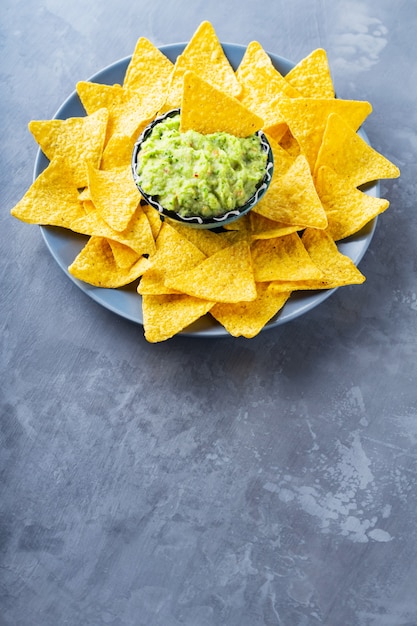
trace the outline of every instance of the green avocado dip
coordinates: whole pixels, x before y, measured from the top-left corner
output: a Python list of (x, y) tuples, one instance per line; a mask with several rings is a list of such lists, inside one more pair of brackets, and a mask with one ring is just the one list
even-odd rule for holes
[(180, 132), (180, 113), (155, 125), (150, 134), (144, 141), (138, 154), (136, 171), (138, 183), (145, 193), (154, 197), (165, 208), (185, 217), (200, 216), (204, 218), (216, 217), (243, 205), (255, 193), (257, 185), (264, 176), (267, 158), (266, 153), (262, 150), (259, 136), (254, 134), (246, 138), (240, 138), (221, 132), (205, 135), (192, 131)]

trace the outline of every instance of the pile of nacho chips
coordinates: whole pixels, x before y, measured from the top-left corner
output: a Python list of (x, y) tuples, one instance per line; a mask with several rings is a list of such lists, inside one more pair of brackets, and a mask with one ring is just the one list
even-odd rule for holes
[[(139, 38), (121, 86), (79, 81), (76, 90), (87, 114), (83, 117), (30, 122), (29, 129), (50, 163), (12, 210), (12, 215), (24, 222), (62, 227), (88, 236), (85, 245), (68, 269), (72, 276), (98, 287), (115, 288), (137, 283), (138, 307), (142, 306), (145, 337), (150, 343), (166, 340), (208, 313), (233, 336), (253, 337), (281, 310), (294, 291), (332, 288), (362, 282), (366, 279), (350, 259), (339, 252), (336, 242), (356, 233), (388, 207), (388, 201), (365, 194), (363, 185), (375, 180), (400, 176), (398, 168), (366, 143), (357, 131), (372, 110), (369, 102), (336, 99), (325, 51), (318, 48), (294, 67), (286, 76), (280, 74), (259, 42), (250, 42), (237, 69), (231, 67), (211, 23), (204, 21), (198, 28), (174, 64), (146, 38)], [(181, 130), (193, 129), (203, 133), (222, 131), (245, 137), (261, 127), (268, 136), (274, 155), (274, 175), (267, 194), (251, 212), (219, 232), (201, 230), (160, 219), (158, 212), (143, 201), (133, 179), (130, 162), (134, 144), (142, 130), (159, 114), (181, 106)]]

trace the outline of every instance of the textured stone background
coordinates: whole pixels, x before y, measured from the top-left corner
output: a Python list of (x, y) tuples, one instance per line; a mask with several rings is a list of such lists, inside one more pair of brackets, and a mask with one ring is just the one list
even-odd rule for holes
[[(207, 0), (191, 2), (125, 1), (3, 0), (0, 30), (1, 137), (0, 381), (0, 626), (316, 626), (415, 626), (417, 622), (417, 284), (417, 193), (417, 3), (410, 1)], [(326, 47), (339, 96), (370, 100), (375, 108), (365, 126), (372, 145), (401, 167), (401, 179), (381, 183), (381, 193), (392, 205), (379, 220), (376, 235), (360, 266), (368, 281), (362, 286), (343, 288), (307, 315), (250, 340), (176, 338), (159, 346), (146, 344), (140, 327), (119, 318), (90, 300), (63, 274), (46, 249), (38, 228), (12, 220), (8, 213), (30, 185), (37, 148), (26, 127), (30, 119), (49, 119), (79, 81), (131, 52), (138, 37), (144, 35), (157, 45), (187, 41), (203, 18), (211, 20), (221, 41), (246, 44), (255, 39), (270, 51), (297, 62), (318, 46)]]

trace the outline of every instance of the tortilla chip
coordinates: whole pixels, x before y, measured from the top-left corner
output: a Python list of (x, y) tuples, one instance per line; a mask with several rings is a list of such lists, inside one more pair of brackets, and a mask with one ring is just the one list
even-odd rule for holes
[(151, 266), (148, 271), (144, 274), (138, 287), (138, 293), (143, 294), (151, 294), (156, 295), (177, 293), (182, 290), (172, 289), (166, 285), (165, 279), (172, 274), (175, 274), (183, 269), (191, 268), (203, 261), (207, 257), (196, 246), (168, 223), (169, 222), (163, 221), (160, 232), (156, 241), (156, 253), (150, 258)]
[(239, 99), (246, 107), (263, 118), (265, 132), (279, 140), (288, 127), (280, 110), (280, 103), (283, 98), (299, 97), (300, 95), (274, 67), (269, 56), (258, 42), (251, 42), (248, 46), (236, 73), (238, 79), (242, 86), (242, 92)]
[(300, 146), (295, 138), (287, 126), (287, 129), (285, 133), (279, 141), (279, 145), (291, 156), (294, 157), (298, 156), (301, 152)]
[(146, 91), (140, 93), (134, 90), (128, 90), (117, 84), (109, 85), (85, 81), (79, 81), (76, 86), (77, 93), (88, 115), (103, 107), (108, 108), (109, 116), (105, 144), (113, 134), (125, 135), (131, 138), (136, 138), (147, 124), (154, 118), (164, 99), (162, 93), (159, 99), (155, 99), (152, 94), (147, 95)]
[(357, 268), (351, 259), (340, 252), (332, 238), (327, 232), (314, 229), (306, 229), (302, 236), (302, 240), (305, 247), (312, 260), (322, 272), (322, 277), (319, 279), (313, 279), (294, 281), (277, 281), (271, 284), (271, 288), (279, 292), (287, 293), (290, 288), (293, 291), (331, 289), (342, 286), (357, 284), (361, 284), (365, 281), (365, 277)]
[(251, 228), (250, 233), (253, 240), (260, 239), (269, 239), (278, 237), (293, 233), (300, 229), (300, 227), (296, 225), (289, 225), (269, 219), (253, 211), (252, 210), (249, 214)]
[(389, 206), (389, 200), (374, 197), (367, 194), (354, 187), (350, 181), (342, 177), (328, 167), (322, 166), (317, 173), (316, 187), (328, 219), (327, 231), (335, 241), (343, 239), (356, 233), (378, 215), (386, 210)]
[(270, 145), (272, 152), (274, 164), (274, 169), (273, 173), (272, 182), (276, 180), (282, 176), (293, 165), (294, 161), (294, 156), (290, 155), (280, 144), (276, 139), (271, 136), (266, 131), (266, 135)]
[[(256, 288), (252, 268), (250, 250), (249, 246), (245, 240), (241, 240), (209, 257), (193, 268), (166, 278), (165, 283), (171, 288), (196, 297), (217, 302), (237, 302), (254, 300), (256, 296)], [(233, 272), (229, 271), (233, 266)]]
[(286, 293), (280, 293), (270, 287), (270, 283), (256, 283), (257, 295), (256, 300), (249, 302), (242, 302), (233, 304), (229, 303), (217, 303), (211, 308), (210, 313), (231, 335), (235, 337), (242, 336), (246, 338), (251, 338), (257, 335), (271, 319), (284, 305), (290, 296), (290, 292)]
[(318, 228), (327, 228), (327, 217), (321, 201), (316, 191), (307, 160), (304, 156), (300, 155), (294, 161), (291, 167), (281, 176), (274, 178), (266, 194), (252, 210), (257, 213), (269, 219), (289, 225), (295, 225), (300, 228), (308, 226)]
[(364, 282), (365, 278), (358, 269), (350, 258), (339, 251), (331, 236), (326, 232), (308, 228), (303, 232), (302, 241), (306, 249), (313, 261), (320, 269), (323, 273), (324, 280), (327, 284), (327, 288), (350, 284), (360, 284)]
[(117, 231), (110, 227), (108, 223), (103, 219), (99, 211), (94, 208), (85, 215), (75, 220), (71, 223), (71, 230), (86, 235), (104, 237), (129, 247), (139, 255), (145, 254), (150, 255), (154, 254), (156, 250), (155, 242), (149, 221), (145, 213), (143, 212), (142, 207), (138, 206), (127, 226), (123, 231)]
[(305, 155), (313, 172), (328, 118), (331, 113), (337, 113), (344, 118), (351, 127), (356, 131), (370, 113), (372, 109), (370, 103), (363, 101), (344, 100), (333, 98), (326, 99), (318, 98), (283, 99), (280, 108), (282, 115)]
[(230, 244), (217, 233), (210, 230), (191, 228), (188, 226), (167, 218), (167, 222), (181, 235), (189, 241), (201, 251), (205, 256), (209, 256), (228, 246)]
[(242, 234), (249, 242), (250, 238), (251, 225), (250, 220), (250, 212), (241, 216), (237, 219), (227, 224), (225, 224), (223, 228), (227, 231), (231, 231)]
[(141, 208), (144, 214), (147, 216), (154, 240), (156, 241), (160, 231), (162, 224), (161, 216), (158, 210), (147, 204), (141, 201)]
[(203, 21), (199, 26), (186, 46), (184, 50), (176, 62), (176, 65), (181, 68), (192, 70), (208, 82), (223, 92), (231, 96), (238, 97), (241, 91), (241, 87), (236, 77), (233, 69), (223, 50), (214, 28), (211, 23), (207, 21)]
[(331, 75), (327, 54), (324, 49), (318, 48), (312, 52), (298, 63), (285, 77), (286, 81), (299, 92), (301, 96), (309, 98), (333, 98), (335, 95), (333, 81)]
[(32, 224), (51, 225), (69, 228), (74, 220), (85, 215), (82, 202), (80, 202), (77, 184), (77, 175), (66, 160), (57, 156), (32, 184), (21, 200), (12, 208), (11, 215), (24, 222)]
[(181, 60), (185, 66), (194, 71), (226, 93), (236, 97), (240, 94), (241, 88), (237, 80), (233, 69), (225, 54), (212, 24), (208, 21), (203, 21), (199, 26), (186, 46), (181, 56)]
[(145, 37), (140, 37), (137, 41), (132, 57), (127, 68), (123, 83), (123, 87), (129, 90), (142, 92), (143, 91), (159, 100), (166, 95), (171, 75), (174, 65), (158, 48)]
[(279, 71), (275, 68), (270, 57), (259, 42), (253, 41), (248, 44), (241, 61), (236, 71), (236, 76), (243, 88), (242, 93), (239, 98), (249, 107), (248, 101), (253, 102), (256, 106), (255, 110), (261, 110), (267, 101), (271, 101), (278, 97), (285, 96), (292, 98), (297, 97), (301, 95), (296, 88), (289, 84)]
[[(87, 203), (91, 203), (91, 196), (90, 191), (88, 187), (85, 187), (79, 191), (79, 201), (83, 203), (85, 202)], [(93, 204), (93, 209), (95, 209), (94, 205)], [(85, 211), (89, 213), (89, 210)]]
[(262, 127), (263, 121), (259, 116), (251, 112), (236, 99), (217, 89), (193, 72), (187, 71), (184, 76), (184, 86), (181, 109), (180, 131), (194, 130), (203, 134), (218, 132), (225, 132), (240, 137), (246, 137), (254, 133)]
[(29, 123), (29, 129), (45, 155), (50, 161), (57, 157), (66, 158), (69, 165), (73, 170), (77, 186), (82, 187), (87, 184), (87, 174), (85, 166), (86, 161), (95, 167), (99, 167), (105, 140), (109, 114), (107, 109), (100, 108), (90, 115), (83, 117), (74, 117), (63, 120), (55, 119), (42, 121), (34, 120)]
[(111, 248), (106, 238), (98, 237), (91, 237), (72, 263), (68, 268), (69, 273), (74, 277), (97, 287), (116, 288), (129, 284), (143, 274), (149, 266), (149, 260), (144, 257), (140, 257), (138, 261), (128, 268), (119, 267), (116, 262)]
[(328, 119), (315, 167), (316, 172), (322, 166), (329, 166), (338, 174), (350, 182), (355, 187), (371, 181), (388, 178), (397, 178), (400, 174), (399, 168), (369, 145), (361, 136), (357, 134), (343, 118), (336, 114), (331, 114)]
[(171, 75), (167, 96), (160, 108), (158, 114), (161, 115), (171, 110), (176, 109), (181, 107), (183, 92), (183, 85), (184, 75), (188, 68), (181, 68), (177, 65), (175, 65)]
[(163, 341), (172, 337), (176, 334), (182, 331), (188, 326), (204, 315), (210, 310), (214, 303), (203, 300), (188, 295), (180, 294), (178, 295), (143, 295), (142, 302), (143, 318), (145, 337), (148, 342), (154, 343)]
[(106, 170), (117, 169), (115, 168), (130, 166), (136, 137), (130, 137), (126, 135), (116, 133), (110, 137), (103, 151), (100, 167), (101, 170)]
[(130, 166), (116, 169), (104, 171), (88, 166), (88, 183), (92, 200), (101, 216), (110, 227), (119, 232), (124, 231), (128, 226), (139, 204), (141, 196), (133, 180)]
[[(281, 142), (286, 135), (288, 131), (288, 127), (286, 122), (277, 122), (271, 121), (268, 125), (268, 121), (265, 122), (265, 120), (268, 120), (268, 114), (264, 115), (264, 123), (263, 130), (268, 136), (268, 137), (273, 139), (277, 142)], [(279, 111), (279, 104), (277, 101), (277, 112), (278, 116), (280, 115)], [(275, 110), (272, 110), (272, 114), (275, 115)]]
[(297, 233), (294, 233), (273, 239), (257, 240), (252, 243), (251, 249), (254, 277), (257, 282), (267, 282), (279, 280), (302, 280), (322, 277), (322, 272), (312, 261), (301, 240)]
[(128, 269), (141, 258), (142, 255), (139, 254), (130, 247), (115, 240), (107, 239), (108, 242), (113, 254), (115, 262), (118, 267), (122, 269)]
[(177, 57), (171, 77), (168, 95), (160, 112), (162, 113), (181, 106), (184, 76), (187, 71), (193, 71), (211, 85), (223, 93), (233, 97), (238, 97), (241, 92), (241, 87), (217, 37), (214, 29), (210, 22), (204, 20), (198, 28), (182, 53)]

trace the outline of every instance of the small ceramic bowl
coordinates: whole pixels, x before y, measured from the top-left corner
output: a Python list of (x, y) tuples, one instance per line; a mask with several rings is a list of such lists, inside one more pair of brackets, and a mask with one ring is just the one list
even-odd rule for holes
[(220, 227), (229, 224), (247, 213), (257, 204), (267, 191), (272, 178), (274, 164), (273, 161), (272, 149), (264, 133), (261, 130), (256, 133), (260, 138), (261, 144), (261, 148), (267, 155), (265, 174), (258, 184), (255, 193), (248, 199), (244, 205), (235, 208), (215, 217), (206, 218), (198, 215), (184, 217), (177, 213), (162, 206), (158, 201), (157, 197), (148, 194), (142, 189), (138, 179), (137, 170), (137, 163), (142, 144), (148, 137), (156, 125), (163, 121), (168, 117), (172, 117), (180, 113), (180, 109), (174, 109), (158, 117), (149, 124), (140, 135), (134, 146), (131, 163), (133, 176), (135, 183), (146, 202), (157, 210), (160, 214), (178, 222), (195, 228), (212, 229)]

